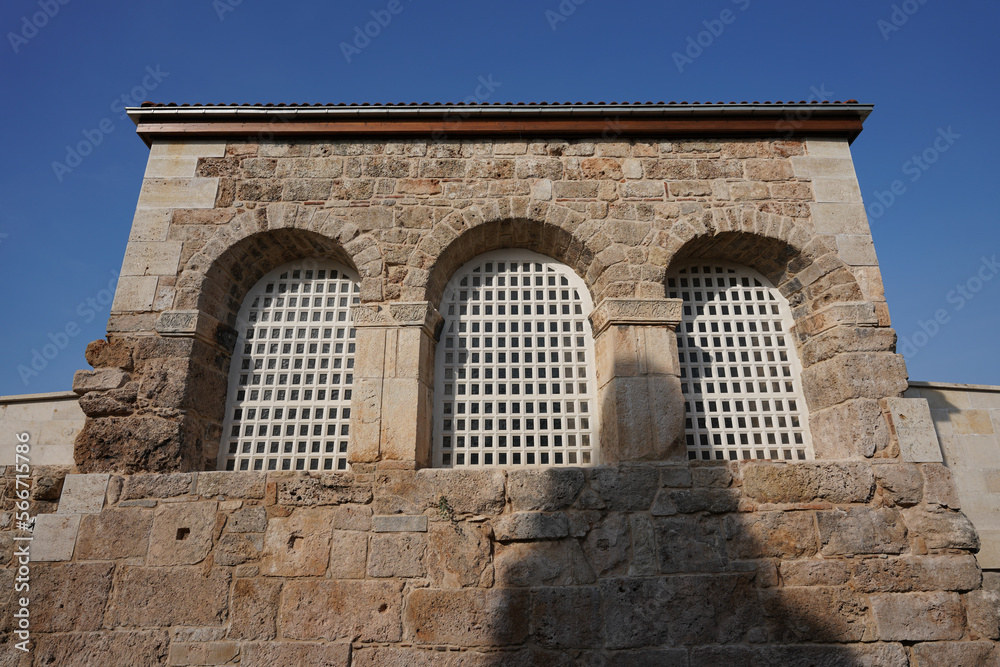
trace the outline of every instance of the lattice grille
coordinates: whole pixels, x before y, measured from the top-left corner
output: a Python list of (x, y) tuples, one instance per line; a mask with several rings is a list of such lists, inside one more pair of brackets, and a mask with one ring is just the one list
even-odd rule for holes
[(267, 274), (248, 294), (239, 313), (239, 338), (232, 358), (227, 406), (219, 464), (227, 470), (346, 470), (355, 346), (355, 333), (350, 321), (350, 306), (359, 302), (357, 278), (336, 264), (325, 260), (313, 260), (285, 265)]
[(787, 331), (792, 320), (785, 299), (763, 276), (746, 267), (698, 264), (681, 270), (668, 280), (669, 297), (684, 299), (683, 316), (677, 335), (682, 388), (685, 400), (687, 450), (690, 459), (716, 460), (759, 459), (801, 460), (812, 458), (797, 358)]
[(434, 466), (444, 467), (589, 465), (597, 462), (593, 364), (593, 337), (588, 317), (593, 307), (585, 285), (569, 268), (545, 256), (522, 250), (485, 253), (456, 272), (445, 291), (441, 306), (445, 325), (436, 351), (434, 447)]

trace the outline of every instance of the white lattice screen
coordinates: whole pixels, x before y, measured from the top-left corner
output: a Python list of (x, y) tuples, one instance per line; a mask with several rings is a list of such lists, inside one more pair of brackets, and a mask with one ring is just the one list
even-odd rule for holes
[(359, 302), (357, 278), (335, 263), (325, 260), (308, 260), (285, 265), (264, 276), (246, 296), (238, 320), (239, 337), (231, 364), (228, 398), (219, 463), (226, 470), (346, 470), (355, 346), (355, 337), (350, 318), (350, 306)]
[(523, 250), (506, 250), (483, 254), (457, 271), (445, 289), (441, 307), (445, 325), (436, 352), (433, 465), (440, 467), (589, 465), (597, 462), (593, 361), (593, 337), (588, 317), (593, 307), (585, 284), (570, 268), (543, 255)]
[(684, 299), (683, 316), (677, 334), (682, 390), (685, 400), (687, 450), (690, 459), (715, 460), (760, 459), (803, 460), (812, 458), (797, 356), (787, 332), (792, 321), (786, 300), (764, 277), (749, 268), (714, 263), (689, 266), (668, 279), (668, 297)]

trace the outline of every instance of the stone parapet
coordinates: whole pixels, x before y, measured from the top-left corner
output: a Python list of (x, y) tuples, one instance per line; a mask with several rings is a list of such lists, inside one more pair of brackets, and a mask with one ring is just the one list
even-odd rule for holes
[[(319, 475), (288, 473), (206, 473), (68, 476), (61, 499), (30, 501), (39, 519), (32, 554), (32, 631), (38, 659), (68, 665), (99, 655), (102, 665), (134, 665), (136, 649), (153, 664), (311, 663), (320, 655), (329, 664), (441, 664), (441, 660), (549, 665), (579, 661), (714, 665), (723, 660), (749, 664), (808, 660), (820, 664), (870, 664), (918, 667), (946, 656), (994, 660), (1000, 635), (994, 590), (981, 588), (975, 531), (954, 504), (954, 487), (938, 465), (888, 461), (843, 463), (695, 462), (533, 470), (401, 470)], [(12, 526), (5, 524), (0, 576), (13, 580)]]

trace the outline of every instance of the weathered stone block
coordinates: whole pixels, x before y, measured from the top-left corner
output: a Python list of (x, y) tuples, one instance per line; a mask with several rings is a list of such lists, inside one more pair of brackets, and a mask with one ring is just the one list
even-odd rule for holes
[(722, 530), (719, 519), (715, 517), (692, 517), (653, 518), (659, 555), (660, 571), (664, 573), (718, 571), (724, 570), (725, 556)]
[(583, 548), (598, 577), (615, 576), (623, 576), (626, 572), (631, 542), (629, 534), (629, 526), (626, 516), (619, 514), (611, 514), (599, 521), (589, 532), (583, 542)]
[(950, 470), (942, 464), (934, 464), (928, 463), (919, 467), (925, 479), (924, 492), (924, 501), (928, 504), (957, 510), (962, 508), (954, 479)]
[(372, 532), (379, 533), (412, 532), (427, 532), (428, 528), (428, 517), (424, 515), (377, 515), (372, 517)]
[(648, 510), (659, 486), (659, 472), (651, 466), (621, 467), (599, 467), (589, 470), (590, 488), (600, 495), (609, 510), (627, 512)]
[(428, 575), (433, 586), (439, 588), (457, 588), (476, 585), (486, 576), (492, 576), (491, 559), (491, 544), (483, 527), (463, 522), (457, 523), (436, 523), (432, 525), (428, 537), (428, 549), (426, 557)]
[(595, 587), (581, 587), (579, 588), (540, 588), (532, 591), (531, 600), (531, 620), (532, 636), (538, 644), (546, 648), (594, 648), (602, 646), (601, 598), (599, 589)]
[(103, 612), (111, 589), (113, 565), (109, 563), (94, 563), (90, 564), (63, 564), (37, 565), (32, 567), (30, 576), (31, 628), (32, 632), (74, 632), (100, 630), (103, 623)]
[(942, 455), (936, 432), (927, 401), (919, 398), (900, 398), (890, 397), (882, 400), (882, 406), (889, 424), (893, 441), (898, 444), (903, 461), (918, 462), (942, 462)]
[(171, 643), (168, 655), (168, 663), (172, 666), (190, 666), (234, 664), (234, 660), (238, 658), (240, 651), (239, 645), (235, 642), (216, 641), (206, 642), (183, 642), (175, 640)]
[(594, 583), (595, 576), (577, 540), (571, 539), (557, 541), (513, 543), (497, 550), (494, 563), (497, 586), (564, 586)]
[(109, 474), (71, 475), (66, 476), (59, 502), (58, 514), (92, 514), (100, 512), (104, 504), (109, 478)]
[(691, 667), (716, 667), (720, 665), (727, 665), (735, 667), (766, 666), (799, 667), (911, 667), (905, 648), (897, 643), (878, 643), (874, 644), (853, 644), (849, 646), (800, 644), (750, 647), (697, 647), (692, 650)]
[(40, 562), (67, 561), (72, 559), (82, 515), (40, 514), (35, 517), (36, 521), (30, 553), (30, 560)]
[(881, 488), (883, 495), (891, 504), (903, 507), (908, 507), (918, 504), (923, 497), (924, 480), (918, 467), (914, 465), (899, 463), (892, 461), (884, 464), (874, 465), (873, 469), (878, 486)]
[(348, 667), (351, 663), (351, 645), (347, 643), (324, 643), (270, 642), (251, 642), (243, 644), (240, 663), (241, 667), (272, 667), (279, 665), (321, 667)]
[(854, 457), (871, 457), (878, 451), (885, 450), (890, 444), (889, 428), (878, 401), (871, 399), (856, 399), (810, 413), (809, 420), (814, 451), (817, 459), (832, 459)]
[(105, 626), (110, 628), (139, 627), (155, 628), (173, 626), (222, 626), (228, 618), (230, 574), (224, 570), (212, 569), (206, 572), (204, 567), (141, 567), (123, 566), (116, 572), (114, 590), (106, 615)]
[(1000, 592), (993, 590), (974, 590), (963, 596), (967, 613), (968, 622), (970, 629), (981, 637), (995, 640), (1000, 639)]
[(766, 589), (760, 592), (763, 611), (770, 636), (780, 643), (807, 642), (857, 642), (874, 637), (874, 630), (865, 597), (854, 593), (846, 587), (805, 587), (801, 588)]
[(886, 641), (924, 641), (953, 640), (963, 638), (965, 622), (965, 612), (958, 593), (937, 592), (939, 593), (895, 593), (872, 595), (870, 601), (879, 639)]
[(142, 474), (130, 475), (125, 478), (125, 485), (121, 496), (121, 500), (152, 498), (166, 498), (186, 495), (192, 492), (192, 475), (188, 473), (176, 473), (174, 474)]
[(828, 560), (805, 560), (783, 561), (778, 566), (781, 580), (784, 586), (792, 587), (833, 586), (840, 586), (847, 583), (851, 575), (848, 561), (836, 559)]
[(561, 512), (549, 514), (536, 512), (521, 512), (502, 516), (494, 522), (494, 532), (498, 541), (505, 542), (519, 540), (549, 540), (562, 538), (569, 535), (569, 523), (566, 514)]
[(329, 575), (334, 579), (360, 579), (365, 577), (368, 549), (368, 533), (334, 529), (332, 533)]
[(232, 614), (227, 637), (231, 639), (248, 640), (273, 640), (276, 636), (276, 625), (282, 582), (264, 578), (238, 579), (233, 589)]
[(402, 583), (390, 581), (319, 581), (298, 580), (285, 583), (281, 606), (282, 629), (284, 637), (291, 639), (316, 640), (398, 641), (401, 635), (400, 615)]
[(911, 667), (935, 667), (939, 666), (960, 667), (997, 667), (1000, 663), (1000, 653), (993, 642), (979, 641), (967, 641), (963, 642), (932, 642), (913, 645)]
[(724, 524), (727, 552), (733, 558), (753, 559), (760, 558), (801, 558), (815, 555), (818, 549), (818, 540), (813, 512), (756, 512), (743, 514), (725, 516)]
[(923, 505), (903, 510), (903, 519), (913, 535), (923, 538), (928, 549), (966, 549), (975, 550), (979, 548), (980, 542), (974, 526), (963, 513), (930, 506)]
[(263, 575), (288, 577), (301, 576), (322, 576), (326, 571), (330, 555), (332, 534), (327, 515), (324, 510), (297, 509), (290, 517), (272, 518), (268, 523), (264, 539), (264, 551), (261, 564), (261, 571)]
[(426, 574), (425, 555), (427, 547), (427, 537), (423, 534), (405, 533), (407, 534), (377, 534), (372, 537), (369, 551), (368, 568), (369, 576), (378, 578), (387, 577), (421, 577)]
[(405, 634), (408, 640), (424, 644), (448, 644), (460, 646), (500, 646), (521, 644), (529, 637), (530, 599), (527, 591), (504, 589), (466, 589), (451, 591), (419, 589), (410, 593), (404, 615)]
[(213, 501), (178, 503), (160, 506), (155, 510), (150, 538), (149, 554), (147, 561), (149, 565), (189, 565), (202, 562), (211, 549), (216, 522), (217, 503)]
[(510, 470), (507, 477), (507, 492), (513, 511), (555, 511), (567, 509), (577, 497), (585, 482), (585, 476), (583, 470), (571, 468), (551, 468), (542, 470)]
[(99, 514), (82, 516), (76, 547), (76, 558), (82, 560), (106, 560), (146, 556), (154, 512), (144, 509), (115, 509), (109, 508)]
[(831, 359), (813, 365), (805, 369), (802, 374), (804, 391), (810, 410), (819, 410), (854, 398), (871, 398), (878, 399), (900, 395), (906, 388), (906, 372), (902, 357), (888, 353), (842, 353)]
[(837, 503), (858, 503), (868, 501), (874, 489), (874, 476), (870, 465), (863, 462), (806, 462), (790, 464), (750, 463), (742, 467), (744, 494), (762, 503), (806, 503), (818, 501)]
[(73, 391), (79, 395), (94, 391), (107, 391), (117, 389), (125, 385), (131, 378), (130, 373), (116, 368), (105, 368), (90, 371), (84, 370), (76, 371), (73, 380)]
[(226, 566), (232, 566), (241, 565), (250, 561), (255, 561), (259, 559), (263, 546), (263, 536), (259, 534), (225, 533), (218, 539), (213, 555), (215, 564)]
[(376, 494), (374, 502), (375, 512), (381, 514), (419, 514), (428, 509), (439, 511), (443, 497), (447, 506), (454, 514), (496, 515), (502, 513), (505, 503), (503, 472), (496, 470), (461, 470), (423, 469), (418, 471), (387, 471), (376, 475)]
[(266, 477), (264, 473), (250, 472), (209, 471), (199, 473), (197, 481), (197, 494), (207, 497), (224, 496), (228, 498), (255, 499), (260, 499), (264, 497)]
[(345, 503), (365, 504), (371, 501), (372, 493), (370, 483), (359, 481), (351, 474), (327, 474), (321, 476), (297, 477), (277, 480), (278, 502), (285, 505), (313, 506), (322, 505), (337, 505)]
[(943, 555), (893, 558), (871, 558), (858, 560), (851, 565), (853, 588), (862, 592), (900, 592), (948, 590), (963, 591), (974, 589), (980, 585), (981, 575), (974, 556), (969, 555), (963, 556)]
[(896, 509), (852, 508), (818, 512), (817, 517), (821, 546), (821, 553), (826, 556), (838, 555), (879, 554), (900, 553), (908, 546), (906, 540), (907, 530)]
[(129, 632), (112, 632), (107, 630), (100, 632), (76, 633), (48, 635), (39, 634), (34, 651), (39, 664), (56, 665), (63, 667), (91, 667), (95, 665), (130, 665), (136, 667), (156, 667), (166, 663), (169, 643), (167, 632), (160, 630)]
[(233, 533), (260, 533), (265, 531), (267, 526), (267, 517), (265, 507), (253, 506), (243, 508), (232, 513), (229, 517), (226, 524), (226, 531)]

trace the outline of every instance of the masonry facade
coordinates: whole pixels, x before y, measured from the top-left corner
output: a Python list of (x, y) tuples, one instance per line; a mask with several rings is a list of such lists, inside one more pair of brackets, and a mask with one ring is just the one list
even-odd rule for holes
[[(871, 107), (840, 105), (598, 105), (443, 107), (141, 107), (130, 112), (151, 152), (105, 340), (92, 343), (74, 385), (87, 421), (75, 444), (76, 484), (91, 503), (59, 505), (38, 524), (60, 546), (45, 553), (39, 604), (70, 579), (94, 602), (42, 613), (38, 659), (68, 664), (100, 652), (121, 665), (141, 654), (148, 664), (463, 664), (837, 664), (924, 665), (999, 660), (1000, 612), (974, 557), (980, 545), (941, 460), (926, 400), (902, 397), (908, 378), (895, 341), (849, 147)], [(287, 438), (240, 431), (254, 381), (253, 355), (262, 330), (274, 331), (275, 408), (286, 361), (289, 398), (297, 375), (295, 341), (302, 335), (302, 382), (321, 382), (322, 358), (310, 375), (309, 341), (322, 346), (323, 325), (261, 326), (240, 316), (248, 297), (271, 272), (316, 280), (328, 264), (356, 282), (345, 318), (354, 356), (343, 358), (336, 429), (330, 461), (343, 452), (348, 472), (323, 471), (323, 422)], [(509, 377), (486, 377), (501, 362), (475, 332), (499, 346), (500, 331), (448, 328), (461, 299), (448, 281), (477, 257), (499, 262), (516, 250), (553, 261), (553, 281), (491, 299), (507, 308), (542, 308), (543, 291), (579, 283), (590, 311), (538, 325), (518, 346)], [(480, 359), (474, 390), (533, 391), (532, 398), (450, 400), (435, 367), (465, 381), (463, 360), (441, 365), (449, 330)], [(766, 315), (747, 331), (699, 336), (697, 316), (731, 298), (733, 313)], [(528, 409), (548, 458), (514, 463), (513, 420), (526, 424)], [(468, 404), (485, 436), (443, 440)], [(712, 420), (731, 421), (729, 448), (711, 441)], [(261, 357), (260, 392), (267, 391), (269, 357)], [(327, 311), (309, 310), (301, 322), (322, 322)], [(512, 268), (481, 265), (509, 282)], [(247, 374), (231, 365), (246, 347)]]

